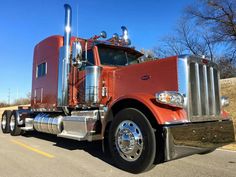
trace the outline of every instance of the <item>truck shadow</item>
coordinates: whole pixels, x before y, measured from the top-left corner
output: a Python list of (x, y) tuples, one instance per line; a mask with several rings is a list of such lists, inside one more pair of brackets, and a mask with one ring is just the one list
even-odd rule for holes
[(57, 137), (56, 135), (48, 134), (37, 132), (25, 132), (22, 136), (27, 137), (25, 138), (30, 138), (32, 137), (41, 139), (47, 141), (55, 143), (55, 144), (52, 145), (54, 146), (72, 151), (75, 150), (83, 150), (90, 154), (91, 155), (113, 166), (115, 166), (114, 165), (108, 152), (103, 152), (102, 143), (103, 145), (102, 141), (95, 141), (91, 142), (83, 141), (79, 141)]

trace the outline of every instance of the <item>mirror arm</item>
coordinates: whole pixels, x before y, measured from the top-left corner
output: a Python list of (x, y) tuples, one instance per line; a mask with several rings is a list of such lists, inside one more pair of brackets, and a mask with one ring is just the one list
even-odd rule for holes
[(72, 60), (72, 63), (73, 65), (78, 67), (79, 68), (81, 67), (82, 61), (81, 63), (82, 57), (82, 49), (81, 44), (80, 42), (76, 40), (77, 41), (73, 42), (72, 46), (72, 50), (71, 54), (72, 52), (72, 58), (71, 56)]

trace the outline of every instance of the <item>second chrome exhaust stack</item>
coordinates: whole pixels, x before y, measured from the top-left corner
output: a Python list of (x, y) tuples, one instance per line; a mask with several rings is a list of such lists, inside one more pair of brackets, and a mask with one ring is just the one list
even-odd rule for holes
[(68, 99), (69, 85), (68, 87), (69, 80), (70, 60), (70, 46), (71, 32), (72, 12), (71, 6), (67, 4), (64, 5), (65, 11), (65, 23), (64, 34), (63, 47), (61, 48), (60, 49), (59, 64), (58, 73), (58, 96), (57, 103), (59, 107), (63, 107), (68, 106)]

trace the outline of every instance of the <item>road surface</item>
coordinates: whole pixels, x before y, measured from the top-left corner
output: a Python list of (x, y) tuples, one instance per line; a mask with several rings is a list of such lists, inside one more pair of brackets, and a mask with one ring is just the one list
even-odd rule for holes
[(0, 133), (0, 177), (80, 177), (78, 176), (87, 177), (127, 177), (131, 176), (160, 177), (202, 177), (200, 176), (209, 177), (236, 177), (236, 152), (218, 150), (212, 153), (205, 155), (196, 155), (162, 164), (155, 167), (155, 168), (148, 172), (137, 175), (131, 174), (121, 170), (113, 166), (109, 156), (102, 153), (100, 142), (86, 143), (88, 142), (79, 142), (56, 137), (52, 135), (29, 132), (23, 136), (13, 137), (8, 134), (4, 134)]

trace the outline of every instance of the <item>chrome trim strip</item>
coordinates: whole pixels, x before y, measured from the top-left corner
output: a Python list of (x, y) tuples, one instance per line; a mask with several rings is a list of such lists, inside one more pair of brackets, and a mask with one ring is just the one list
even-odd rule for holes
[[(220, 72), (217, 72), (218, 88), (219, 98), (218, 99), (219, 103), (218, 101), (219, 105), (219, 109), (218, 107), (219, 113), (220, 116), (222, 108), (221, 103), (221, 93), (220, 80)], [(216, 109), (217, 109), (217, 108), (216, 107)], [(217, 112), (216, 113), (217, 115)]]
[(177, 68), (178, 76), (178, 92), (183, 95), (187, 96), (188, 94), (188, 79), (189, 81), (188, 74), (188, 67), (187, 58), (178, 58)]
[[(202, 115), (201, 100), (200, 93), (201, 95), (200, 90), (201, 92), (200, 85), (199, 70), (199, 64), (197, 63), (195, 63), (195, 74), (196, 80), (197, 94), (197, 98), (196, 102), (197, 100), (197, 105), (198, 115), (202, 116), (200, 115)], [(193, 99), (192, 101), (194, 101)]]
[[(188, 59), (188, 55), (182, 55), (178, 57), (177, 68), (178, 76), (178, 91), (182, 96), (183, 94), (184, 100), (184, 104), (186, 112), (189, 113), (190, 111), (189, 103), (189, 99), (188, 98), (190, 97), (188, 87), (189, 89), (189, 70)], [(189, 118), (190, 116), (191, 115), (186, 116)]]
[(212, 105), (212, 114), (215, 115), (216, 113), (215, 97), (215, 89), (214, 84), (215, 86), (214, 81), (214, 74), (213, 69), (214, 68), (210, 67), (210, 81), (212, 88), (211, 86), (212, 98), (212, 103), (215, 103), (213, 104)]
[(204, 96), (205, 101), (204, 99), (205, 103), (206, 115), (209, 115), (209, 101), (208, 86), (208, 82), (207, 73), (207, 69), (206, 65), (203, 65), (203, 72), (204, 86), (205, 98)]

